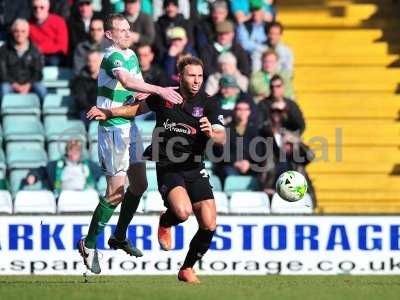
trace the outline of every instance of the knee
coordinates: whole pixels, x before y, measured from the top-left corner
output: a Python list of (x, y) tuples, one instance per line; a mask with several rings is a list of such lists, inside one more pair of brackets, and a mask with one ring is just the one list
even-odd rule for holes
[(179, 206), (181, 207), (177, 207), (175, 210), (176, 217), (181, 221), (183, 222), (187, 220), (191, 214), (192, 212), (192, 210), (190, 206)]
[(202, 224), (201, 229), (211, 231), (215, 231), (216, 229), (216, 221), (211, 221), (209, 222), (208, 222), (204, 224)]
[(116, 192), (111, 194), (109, 193), (107, 193), (106, 198), (108, 203), (112, 204), (112, 205), (116, 206), (121, 203), (124, 198), (124, 192), (123, 187), (117, 191)]

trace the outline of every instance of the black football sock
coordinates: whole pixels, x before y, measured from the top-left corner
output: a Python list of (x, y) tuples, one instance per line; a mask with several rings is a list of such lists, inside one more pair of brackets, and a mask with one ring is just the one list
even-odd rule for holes
[(183, 220), (179, 219), (170, 209), (166, 209), (168, 210), (161, 216), (160, 223), (160, 225), (163, 227), (169, 227), (174, 226), (183, 222)]
[(207, 230), (199, 228), (197, 232), (193, 238), (190, 243), (190, 247), (184, 262), (181, 269), (192, 268), (197, 261), (202, 258), (209, 248), (215, 231)]
[(127, 229), (137, 209), (141, 199), (142, 195), (133, 195), (129, 188), (125, 192), (124, 198), (121, 204), (121, 208), (117, 225), (114, 234), (115, 238), (120, 241), (124, 241), (126, 238)]

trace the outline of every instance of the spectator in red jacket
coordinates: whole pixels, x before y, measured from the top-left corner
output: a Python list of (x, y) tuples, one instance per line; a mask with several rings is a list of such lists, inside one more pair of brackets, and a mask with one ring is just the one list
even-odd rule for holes
[(49, 0), (32, 0), (33, 17), (30, 22), (30, 33), (31, 41), (38, 47), (40, 51), (45, 57), (45, 65), (59, 65), (68, 53), (68, 32), (66, 23), (64, 19), (58, 15), (52, 14), (49, 11), (50, 7)]

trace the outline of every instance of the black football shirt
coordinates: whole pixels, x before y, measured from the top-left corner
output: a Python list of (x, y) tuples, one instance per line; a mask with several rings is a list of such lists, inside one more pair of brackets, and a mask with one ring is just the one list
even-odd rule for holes
[(156, 115), (156, 126), (153, 133), (152, 146), (146, 150), (144, 156), (149, 156), (154, 160), (158, 162), (158, 166), (163, 167), (169, 166), (195, 168), (202, 164), (203, 159), (209, 138), (201, 131), (199, 119), (206, 116), (214, 128), (219, 128), (224, 129), (223, 124), (223, 120), (218, 103), (207, 95), (202, 88), (193, 98), (185, 99), (183, 103), (178, 105), (170, 103), (158, 96), (153, 95), (148, 98), (146, 102), (150, 110), (154, 111)]

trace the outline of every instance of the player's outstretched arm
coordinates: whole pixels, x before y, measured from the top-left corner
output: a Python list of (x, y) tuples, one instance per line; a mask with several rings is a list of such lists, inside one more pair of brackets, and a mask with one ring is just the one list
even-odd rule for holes
[(149, 110), (146, 104), (144, 102), (136, 104), (130, 105), (125, 105), (109, 109), (100, 108), (93, 106), (88, 112), (86, 116), (89, 120), (96, 120), (103, 121), (113, 117), (118, 117), (131, 118), (138, 115), (148, 112)]
[(138, 79), (133, 78), (128, 72), (122, 70), (118, 70), (113, 73), (117, 79), (122, 85), (125, 89), (137, 92), (147, 93), (150, 94), (157, 95), (169, 102), (176, 104), (179, 104), (183, 102), (183, 99), (181, 95), (174, 90), (179, 87), (162, 87), (150, 84)]
[(212, 126), (210, 122), (207, 117), (204, 117), (199, 120), (200, 122), (200, 127), (202, 132), (211, 139), (217, 144), (224, 145), (226, 142), (226, 136), (225, 129), (218, 126), (218, 128)]

